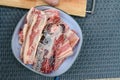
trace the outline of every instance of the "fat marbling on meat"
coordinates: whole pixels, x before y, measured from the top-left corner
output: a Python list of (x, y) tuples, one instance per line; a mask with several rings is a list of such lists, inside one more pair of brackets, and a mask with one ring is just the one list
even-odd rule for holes
[(43, 11), (33, 8), (28, 12), (28, 13), (26, 16), (26, 21), (23, 27), (24, 28), (20, 30), (19, 35), (19, 41), (22, 47), (21, 48), (21, 56), (25, 64), (31, 64), (33, 65), (33, 69), (39, 72), (45, 73), (49, 73), (53, 71), (57, 70), (67, 57), (73, 55), (73, 50), (79, 40), (79, 38), (76, 33), (75, 31), (71, 30), (67, 24), (63, 22), (61, 18), (60, 17), (60, 12), (55, 9), (50, 9)]

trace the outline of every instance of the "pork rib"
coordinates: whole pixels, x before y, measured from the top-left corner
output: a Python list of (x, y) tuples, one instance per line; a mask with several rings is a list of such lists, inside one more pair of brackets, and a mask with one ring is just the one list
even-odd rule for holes
[(59, 11), (58, 11), (54, 9), (50, 9), (43, 11), (38, 10), (34, 8), (32, 8), (28, 13), (26, 16), (26, 20), (23, 28), (19, 33), (19, 41), (21, 45), (22, 43), (21, 51), (21, 55), (24, 63), (27, 64), (33, 64), (33, 69), (37, 70), (35, 71), (40, 71), (44, 73), (49, 73), (53, 71), (58, 69), (65, 59), (73, 54), (73, 49), (79, 40), (79, 38), (76, 33), (76, 32), (70, 29), (68, 25), (61, 20), (60, 17)]
[(34, 10), (31, 15), (32, 15), (32, 18), (27, 18), (30, 19), (28, 23), (31, 24), (28, 31), (26, 38), (22, 46), (22, 51), (21, 52), (23, 55), (23, 62), (26, 64), (33, 64), (33, 62), (35, 58), (36, 51), (37, 47), (42, 35), (42, 30), (43, 32), (44, 27), (46, 24), (47, 18), (44, 12), (36, 9), (34, 9)]
[(74, 48), (79, 40), (79, 38), (73, 30), (68, 30), (65, 34), (70, 43), (71, 47)]
[(73, 54), (73, 51), (71, 45), (70, 46), (69, 40), (66, 40), (62, 46), (56, 51), (56, 55), (57, 59), (62, 59), (68, 57)]

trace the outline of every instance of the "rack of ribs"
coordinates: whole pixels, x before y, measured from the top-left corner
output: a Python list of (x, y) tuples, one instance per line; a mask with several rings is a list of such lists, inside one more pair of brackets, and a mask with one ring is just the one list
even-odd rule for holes
[(22, 47), (21, 48), (21, 58), (25, 64), (32, 64), (34, 69), (39, 72), (39, 71), (45, 73), (49, 73), (55, 70), (57, 70), (67, 57), (73, 55), (73, 50), (77, 43), (78, 43), (79, 39), (75, 31), (71, 30), (68, 25), (61, 20), (60, 16), (59, 11), (55, 10), (56, 9), (52, 9), (44, 10), (45, 11), (38, 10), (34, 8), (32, 8), (28, 13), (26, 16), (26, 20), (22, 29), (20, 29), (19, 36), (19, 43), (20, 43)]

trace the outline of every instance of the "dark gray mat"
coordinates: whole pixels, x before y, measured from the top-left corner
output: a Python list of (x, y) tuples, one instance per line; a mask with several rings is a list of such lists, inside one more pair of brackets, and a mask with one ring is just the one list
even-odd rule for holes
[[(86, 18), (82, 18), (73, 16), (77, 22), (78, 22), (82, 29), (83, 33), (83, 37), (84, 39), (82, 48), (80, 53), (76, 61), (72, 67), (64, 74), (60, 76), (60, 79), (63, 80), (77, 80), (84, 79), (103, 78), (109, 78), (120, 77), (120, 0), (96, 0), (96, 4), (95, 13), (94, 15), (87, 14)], [(14, 57), (12, 53), (11, 46), (11, 41), (12, 35), (17, 23), (19, 20), (28, 10), (20, 9), (16, 8), (6, 7), (1, 6), (0, 9), (0, 75), (1, 79), (0, 80), (53, 80), (53, 78), (49, 78), (38, 75), (30, 71), (22, 66)], [(91, 0), (88, 0), (88, 6), (90, 6), (91, 2)], [(90, 7), (87, 8), (90, 9)]]

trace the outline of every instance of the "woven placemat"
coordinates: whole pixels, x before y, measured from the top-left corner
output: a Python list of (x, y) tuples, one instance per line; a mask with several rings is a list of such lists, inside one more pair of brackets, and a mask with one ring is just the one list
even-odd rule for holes
[[(81, 27), (83, 33), (83, 37), (84, 39), (81, 51), (75, 63), (74, 64), (67, 72), (60, 76), (60, 80), (75, 80), (86, 79), (105, 78), (109, 78), (120, 77), (120, 0), (96, 0), (96, 4), (95, 11), (94, 15), (88, 14), (87, 14), (86, 18), (83, 18), (72, 16), (78, 22)], [(11, 41), (12, 35), (17, 23), (20, 19), (28, 10), (20, 9), (16, 8), (12, 8), (8, 7), (0, 6), (0, 77), (1, 79), (0, 80), (53, 80), (53, 78), (50, 78), (39, 75), (30, 71), (22, 66), (14, 57), (12, 53), (11, 46)], [(88, 5), (91, 4), (91, 0), (88, 0)], [(91, 8), (89, 7), (88, 6), (88, 10)]]

